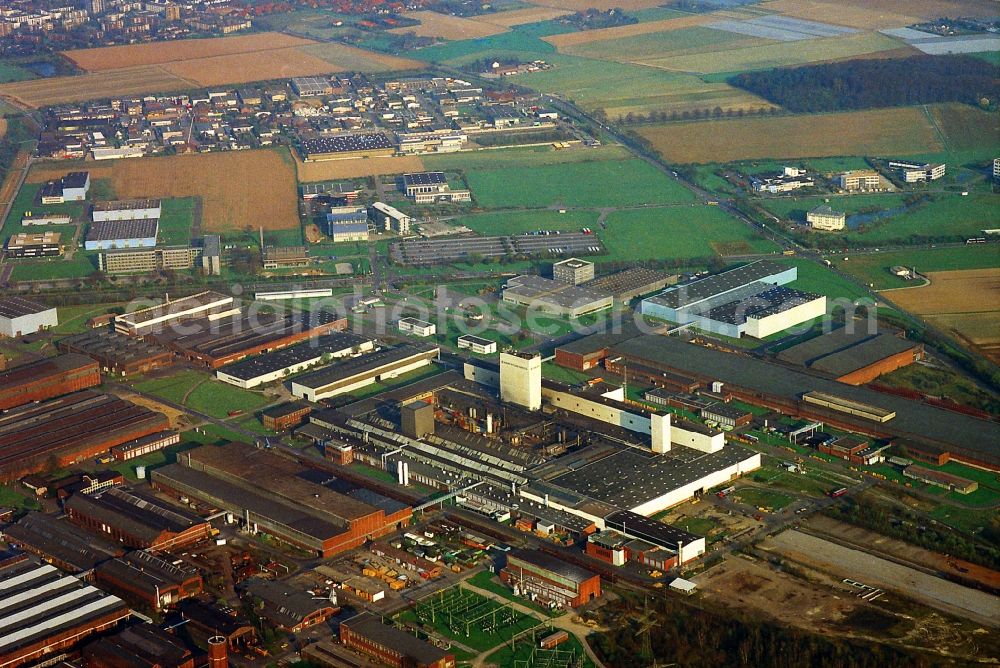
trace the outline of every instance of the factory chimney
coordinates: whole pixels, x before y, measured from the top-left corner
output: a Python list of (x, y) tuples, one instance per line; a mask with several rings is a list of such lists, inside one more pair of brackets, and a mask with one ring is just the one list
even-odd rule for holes
[(208, 639), (208, 668), (228, 668), (228, 642), (224, 636), (213, 636)]

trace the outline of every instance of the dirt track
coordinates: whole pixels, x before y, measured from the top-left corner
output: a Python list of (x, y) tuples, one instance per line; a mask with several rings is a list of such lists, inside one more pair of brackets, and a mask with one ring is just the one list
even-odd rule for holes
[(798, 562), (873, 586), (899, 592), (915, 600), (989, 626), (1000, 627), (1000, 599), (996, 596), (953, 583), (854, 549), (843, 547), (830, 541), (793, 530), (788, 530), (769, 539), (763, 544), (764, 548), (778, 552)]

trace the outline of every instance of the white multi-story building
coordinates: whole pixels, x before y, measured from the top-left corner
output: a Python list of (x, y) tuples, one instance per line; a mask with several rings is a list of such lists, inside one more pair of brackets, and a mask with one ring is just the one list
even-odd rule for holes
[(538, 353), (500, 352), (500, 395), (502, 400), (522, 406), (530, 410), (540, 410), (542, 403), (542, 393), (541, 372), (542, 362), (541, 357)]
[(821, 205), (807, 213), (806, 219), (811, 227), (818, 230), (831, 231), (836, 231), (844, 229), (846, 225), (846, 213), (833, 210), (829, 205)]
[(408, 333), (423, 337), (433, 336), (436, 332), (436, 324), (410, 317), (400, 319), (396, 324), (400, 332)]

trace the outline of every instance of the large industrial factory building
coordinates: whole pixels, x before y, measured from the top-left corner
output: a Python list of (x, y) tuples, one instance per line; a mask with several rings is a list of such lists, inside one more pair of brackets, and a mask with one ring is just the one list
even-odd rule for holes
[(783, 286), (796, 280), (798, 270), (793, 266), (787, 266), (763, 260), (670, 288), (659, 294), (641, 301), (641, 313), (681, 325), (691, 324), (701, 330), (739, 339), (744, 334), (757, 338), (762, 338), (824, 315), (826, 311), (826, 298)]

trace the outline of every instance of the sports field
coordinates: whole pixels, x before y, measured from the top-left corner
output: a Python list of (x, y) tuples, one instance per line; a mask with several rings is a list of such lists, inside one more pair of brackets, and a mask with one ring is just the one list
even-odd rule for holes
[(901, 108), (796, 116), (731, 119), (646, 126), (637, 129), (667, 161), (679, 163), (723, 162), (763, 158), (796, 158), (851, 155), (906, 155), (941, 151), (944, 147), (923, 111), (918, 108)]
[(694, 195), (645, 161), (630, 160), (575, 163), (542, 166), (515, 170), (501, 169), (469, 171), (464, 175), (479, 206), (490, 209), (547, 207), (551, 206), (572, 207), (587, 207), (685, 203), (694, 201)]
[[(104, 178), (110, 179), (113, 190), (119, 198), (169, 197), (200, 197), (203, 205), (203, 232), (221, 232), (263, 227), (267, 230), (299, 229), (295, 173), (291, 158), (286, 153), (273, 150), (250, 150), (121, 160), (99, 166), (86, 164), (92, 180)], [(32, 169), (28, 176), (28, 182), (39, 183), (65, 175), (71, 168), (64, 165), (44, 165)]]

